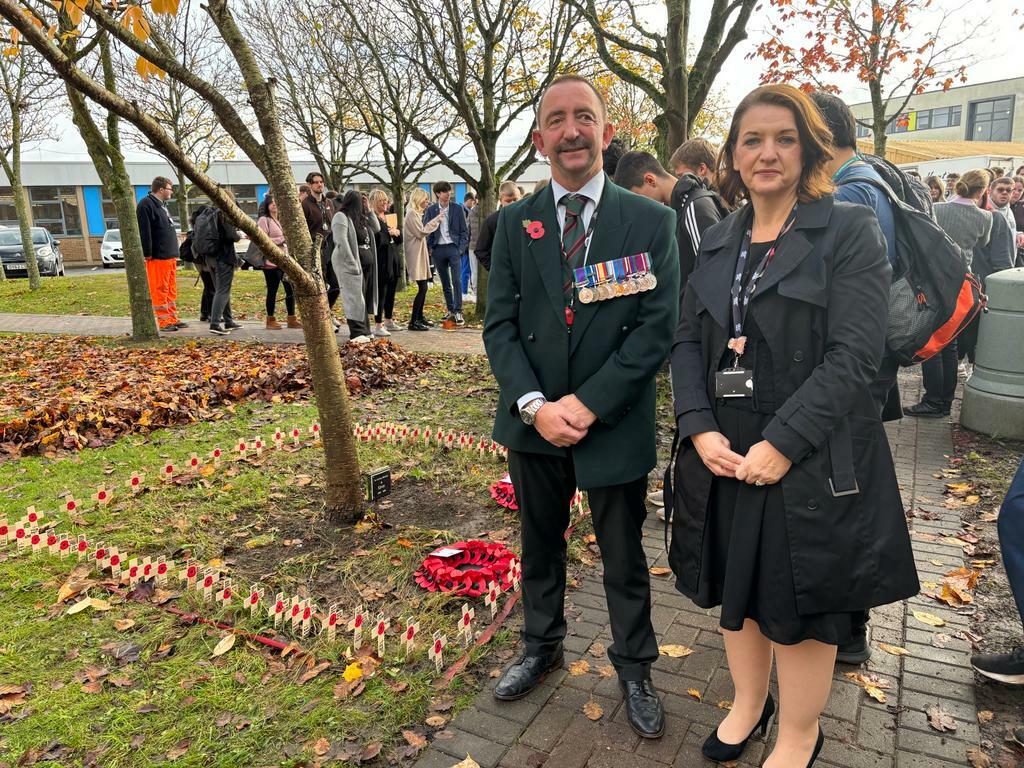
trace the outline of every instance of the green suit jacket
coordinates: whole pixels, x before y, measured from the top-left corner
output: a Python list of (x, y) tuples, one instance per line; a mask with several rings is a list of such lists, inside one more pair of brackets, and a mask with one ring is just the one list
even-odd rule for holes
[[(483, 341), (501, 393), (492, 437), (514, 451), (571, 456), (580, 489), (620, 484), (646, 475), (655, 465), (655, 375), (668, 355), (679, 314), (679, 267), (675, 235), (675, 215), (672, 209), (617, 187), (606, 177), (587, 261), (592, 264), (647, 252), (651, 257), (651, 270), (658, 279), (655, 290), (588, 304), (577, 303), (571, 334), (566, 324), (562, 286), (560, 231), (551, 187), (501, 210), (493, 246)], [(574, 393), (598, 418), (585, 438), (570, 449), (557, 448), (520, 420), (516, 400), (531, 391), (541, 391), (549, 401)], [(534, 240), (525, 230), (524, 221), (543, 221), (544, 235)]]

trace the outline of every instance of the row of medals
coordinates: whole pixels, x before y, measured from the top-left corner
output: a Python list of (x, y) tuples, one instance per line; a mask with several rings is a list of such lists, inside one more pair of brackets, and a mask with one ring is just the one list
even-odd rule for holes
[(588, 304), (593, 302), (606, 300), (626, 295), (631, 295), (651, 290), (657, 286), (657, 280), (654, 274), (649, 273), (633, 276), (622, 282), (608, 282), (591, 287), (581, 287), (578, 291), (578, 296), (581, 303)]

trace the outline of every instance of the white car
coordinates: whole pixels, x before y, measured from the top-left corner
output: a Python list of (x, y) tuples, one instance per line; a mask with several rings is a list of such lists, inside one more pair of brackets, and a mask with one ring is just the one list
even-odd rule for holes
[(121, 238), (119, 229), (107, 229), (100, 246), (100, 252), (103, 268), (110, 268), (118, 266), (124, 266), (124, 259)]

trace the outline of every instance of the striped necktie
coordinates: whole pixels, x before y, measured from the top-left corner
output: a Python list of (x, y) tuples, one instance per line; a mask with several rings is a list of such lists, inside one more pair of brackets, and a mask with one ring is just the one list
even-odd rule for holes
[(560, 202), (565, 208), (565, 220), (562, 233), (562, 244), (563, 260), (562, 265), (563, 285), (566, 307), (572, 303), (574, 282), (573, 277), (573, 269), (578, 257), (584, 250), (586, 235), (582, 217), (582, 212), (588, 200), (587, 196), (571, 193), (562, 197)]

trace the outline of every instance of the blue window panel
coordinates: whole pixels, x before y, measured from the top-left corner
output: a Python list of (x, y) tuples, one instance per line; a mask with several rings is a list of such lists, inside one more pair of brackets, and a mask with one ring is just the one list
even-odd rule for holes
[(149, 185), (145, 186), (135, 186), (136, 201), (139, 202), (149, 193)]
[(97, 237), (103, 236), (106, 230), (102, 206), (102, 197), (101, 186), (84, 186), (82, 190), (85, 206), (86, 230), (90, 236)]
[(464, 200), (466, 192), (467, 191), (465, 182), (459, 182), (454, 185), (455, 197), (455, 201), (461, 204)]
[(266, 183), (261, 185), (256, 185), (256, 193), (257, 205), (262, 204), (264, 197), (269, 193), (270, 187)]
[(425, 191), (432, 197), (431, 184), (427, 182), (422, 182), (418, 185)]

